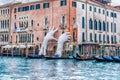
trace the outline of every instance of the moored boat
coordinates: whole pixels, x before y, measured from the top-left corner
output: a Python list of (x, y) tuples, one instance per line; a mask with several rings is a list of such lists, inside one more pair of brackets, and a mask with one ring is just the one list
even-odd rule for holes
[(96, 57), (95, 55), (94, 59), (99, 62), (105, 62), (106, 60), (101, 56)]

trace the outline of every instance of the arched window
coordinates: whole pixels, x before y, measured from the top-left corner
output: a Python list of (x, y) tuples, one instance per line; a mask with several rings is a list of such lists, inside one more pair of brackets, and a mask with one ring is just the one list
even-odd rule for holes
[(94, 29), (97, 30), (97, 22), (98, 21), (94, 20)]
[(3, 21), (3, 30), (4, 28), (4, 19)]
[(99, 34), (99, 42), (101, 43), (102, 42), (101, 39), (101, 34)]
[(109, 22), (107, 22), (107, 30), (109, 33)]
[(101, 31), (102, 30), (101, 21), (99, 21), (99, 30)]
[(97, 34), (95, 32), (94, 38), (95, 37), (94, 39), (96, 40), (93, 41), (97, 42)]
[(65, 24), (65, 16), (62, 16), (62, 24)]
[(114, 40), (112, 34), (111, 37), (111, 43), (114, 43)]
[(109, 35), (107, 35), (107, 43), (111, 42), (109, 40)]
[(113, 23), (111, 23), (111, 32), (113, 32)]
[(7, 21), (5, 20), (4, 28), (5, 27), (6, 28)]
[(92, 33), (90, 33), (90, 41), (94, 41), (92, 39)]
[(103, 43), (105, 43), (105, 35), (103, 35)]
[(85, 26), (85, 20), (83, 16), (82, 18), (82, 28), (86, 27)]
[(32, 28), (34, 24), (33, 21), (34, 20), (31, 20), (31, 24)]
[(116, 23), (114, 23), (114, 31), (116, 34)]
[(117, 43), (116, 38), (116, 36), (114, 36), (114, 42)]
[(91, 18), (90, 17), (89, 24), (89, 29), (93, 29), (93, 22)]
[(83, 31), (82, 36), (82, 42), (86, 41), (85, 40), (85, 35)]
[(103, 31), (106, 31), (106, 26), (104, 20), (103, 23)]

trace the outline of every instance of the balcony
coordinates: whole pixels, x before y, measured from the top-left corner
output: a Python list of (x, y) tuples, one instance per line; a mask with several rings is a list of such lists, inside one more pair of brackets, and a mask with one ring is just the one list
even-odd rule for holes
[(14, 32), (23, 32), (32, 31), (33, 29), (33, 27), (23, 28), (25, 27), (19, 28), (19, 27), (15, 29), (14, 28)]
[(77, 24), (75, 24), (77, 23), (73, 24), (73, 29), (77, 29)]
[(66, 29), (67, 27), (67, 25), (65, 24), (61, 24), (58, 26), (62, 29)]
[(48, 24), (43, 26), (43, 30), (47, 30), (48, 28)]
[(5, 28), (7, 29), (0, 29), (0, 32), (9, 32), (9, 28)]
[(2, 41), (1, 40), (0, 45), (7, 45), (9, 43), (7, 42)]

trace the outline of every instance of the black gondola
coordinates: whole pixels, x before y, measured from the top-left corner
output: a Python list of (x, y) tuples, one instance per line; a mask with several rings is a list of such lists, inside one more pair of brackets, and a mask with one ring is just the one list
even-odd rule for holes
[(34, 54), (35, 55), (31, 54), (27, 56), (29, 57), (27, 58), (34, 59), (40, 59), (44, 58), (44, 55)]
[(120, 62), (120, 57), (118, 56), (112, 56), (113, 60), (116, 62)]
[(105, 61), (109, 62), (113, 62), (114, 61), (112, 57), (110, 56), (108, 57), (102, 56), (105, 60)]
[(94, 60), (94, 58), (90, 58), (82, 57), (77, 57), (73, 56), (74, 59), (76, 60), (83, 61)]
[(99, 62), (105, 62), (106, 61), (102, 56), (96, 57), (95, 55), (94, 59)]
[(73, 57), (71, 56), (65, 57), (61, 57), (58, 55), (54, 55), (56, 56), (50, 56), (52, 57), (47, 56), (44, 58), (49, 59), (73, 59)]

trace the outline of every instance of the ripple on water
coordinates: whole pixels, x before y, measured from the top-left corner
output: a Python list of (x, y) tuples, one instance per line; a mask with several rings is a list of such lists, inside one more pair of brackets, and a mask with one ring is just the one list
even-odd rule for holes
[(54, 60), (38, 59), (27, 59), (23, 58), (7, 57), (0, 57), (0, 80), (33, 80), (70, 80), (68, 79), (77, 80), (97, 80), (95, 79), (101, 80), (105, 79), (106, 80), (119, 80), (120, 78), (120, 64), (118, 63), (109, 63), (103, 62), (99, 63), (95, 61), (85, 61), (67, 60)]

